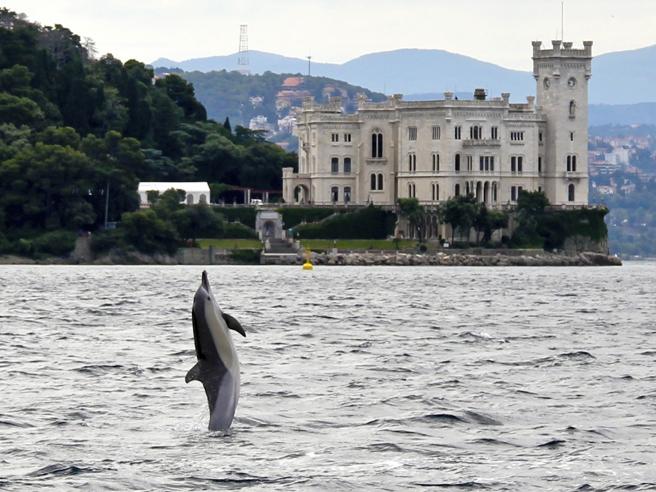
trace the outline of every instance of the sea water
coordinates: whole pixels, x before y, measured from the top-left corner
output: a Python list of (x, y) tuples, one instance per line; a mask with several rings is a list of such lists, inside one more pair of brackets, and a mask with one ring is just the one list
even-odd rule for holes
[(45, 487), (60, 489), (161, 490), (216, 488), (263, 490), (404, 490), (425, 486), (455, 490), (644, 490), (656, 488), (656, 264), (632, 264), (615, 268), (319, 267), (307, 272), (298, 267), (206, 267), (218, 303), (247, 329), (247, 339), (233, 334), (241, 364), (241, 397), (231, 431), (226, 435), (209, 433), (207, 400), (199, 382), (184, 384), (185, 373), (196, 361), (191, 323), (191, 304), (203, 267), (0, 266), (0, 488), (19, 491)]

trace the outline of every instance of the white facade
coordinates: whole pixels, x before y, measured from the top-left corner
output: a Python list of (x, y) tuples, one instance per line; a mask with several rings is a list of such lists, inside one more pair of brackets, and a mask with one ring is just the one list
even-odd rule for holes
[(210, 189), (207, 182), (141, 182), (138, 186), (138, 191), (140, 198), (140, 207), (149, 207), (148, 196), (148, 191), (155, 191), (161, 194), (170, 189), (184, 190), (186, 195), (182, 203), (189, 205), (194, 205), (203, 203), (207, 205), (210, 201)]
[(543, 190), (553, 205), (588, 205), (588, 83), (591, 73), (591, 42), (584, 42), (584, 49), (572, 49), (572, 43), (553, 41), (552, 49), (542, 50), (540, 42), (533, 42), (534, 75), (537, 86), (537, 99), (529, 96), (524, 104), (510, 104), (510, 93), (489, 100), (481, 89), (477, 89), (473, 100), (459, 100), (447, 91), (443, 100), (405, 102), (398, 94), (381, 103), (371, 103), (360, 97), (355, 114), (344, 114), (339, 97), (322, 106), (308, 98), (297, 115), (296, 133), (299, 139), (299, 172), (294, 174), (292, 167), (283, 169), (283, 198), (288, 203), (334, 204), (339, 203), (393, 205), (398, 198), (416, 197), (423, 204), (436, 204), (454, 196), (471, 193), (491, 207), (515, 203), (520, 190)]

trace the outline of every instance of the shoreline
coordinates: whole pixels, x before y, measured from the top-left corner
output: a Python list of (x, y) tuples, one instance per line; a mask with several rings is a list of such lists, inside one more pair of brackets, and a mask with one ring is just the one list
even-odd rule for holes
[[(436, 253), (417, 253), (390, 251), (339, 252), (335, 251), (323, 253), (312, 252), (311, 259), (313, 264), (323, 266), (481, 266), (485, 267), (504, 266), (622, 266), (622, 260), (618, 257), (596, 252), (584, 252), (573, 254), (562, 254), (546, 252), (541, 250), (509, 250), (502, 252), (495, 250), (486, 253), (481, 251), (452, 250), (448, 252), (441, 251)], [(260, 263), (234, 261), (225, 256), (209, 258), (205, 261), (185, 261), (185, 255), (179, 254), (172, 256), (158, 254), (154, 255), (121, 252), (120, 254), (109, 254), (92, 260), (84, 258), (46, 258), (37, 260), (18, 256), (0, 256), (0, 265), (170, 265), (301, 265), (305, 260), (304, 255), (262, 255)]]

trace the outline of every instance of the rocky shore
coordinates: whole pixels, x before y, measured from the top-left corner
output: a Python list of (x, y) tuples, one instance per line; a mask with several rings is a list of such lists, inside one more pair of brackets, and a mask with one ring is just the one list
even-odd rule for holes
[[(511, 250), (491, 254), (482, 252), (472, 253), (465, 250), (433, 253), (417, 253), (384, 251), (372, 252), (342, 252), (312, 253), (312, 262), (316, 265), (332, 265), (373, 266), (377, 265), (400, 266), (619, 266), (623, 263), (616, 257), (594, 252), (584, 252), (576, 254), (564, 254), (550, 253), (538, 250), (528, 252)], [(39, 260), (15, 256), (0, 256), (0, 264), (67, 265), (77, 264), (96, 265), (169, 265), (192, 264), (236, 264), (236, 261), (222, 261), (218, 258), (211, 263), (184, 261), (185, 256), (149, 255), (137, 253), (117, 252), (90, 260), (83, 261), (73, 258), (51, 258)], [(302, 264), (305, 259), (302, 255), (266, 258), (265, 264), (282, 265)]]
[(619, 266), (623, 264), (618, 257), (592, 252), (584, 252), (572, 255), (550, 253), (542, 251), (537, 251), (533, 253), (518, 254), (475, 254), (455, 252), (427, 254), (394, 252), (332, 253), (312, 253), (312, 262), (317, 265), (352, 265), (356, 266), (379, 265), (402, 266)]

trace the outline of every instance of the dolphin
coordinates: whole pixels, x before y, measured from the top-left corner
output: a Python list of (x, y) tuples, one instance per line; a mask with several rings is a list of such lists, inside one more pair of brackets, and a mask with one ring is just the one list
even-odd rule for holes
[(233, 330), (245, 337), (245, 331), (239, 322), (231, 316), (222, 312), (215, 299), (209, 284), (207, 272), (203, 271), (200, 285), (195, 295), (192, 310), (192, 319), (195, 348), (198, 361), (188, 372), (185, 379), (186, 383), (197, 379), (203, 384), (209, 404), (210, 418), (208, 427), (210, 431), (226, 431), (231, 425), (239, 399), (240, 375), (239, 363), (229, 330)]

